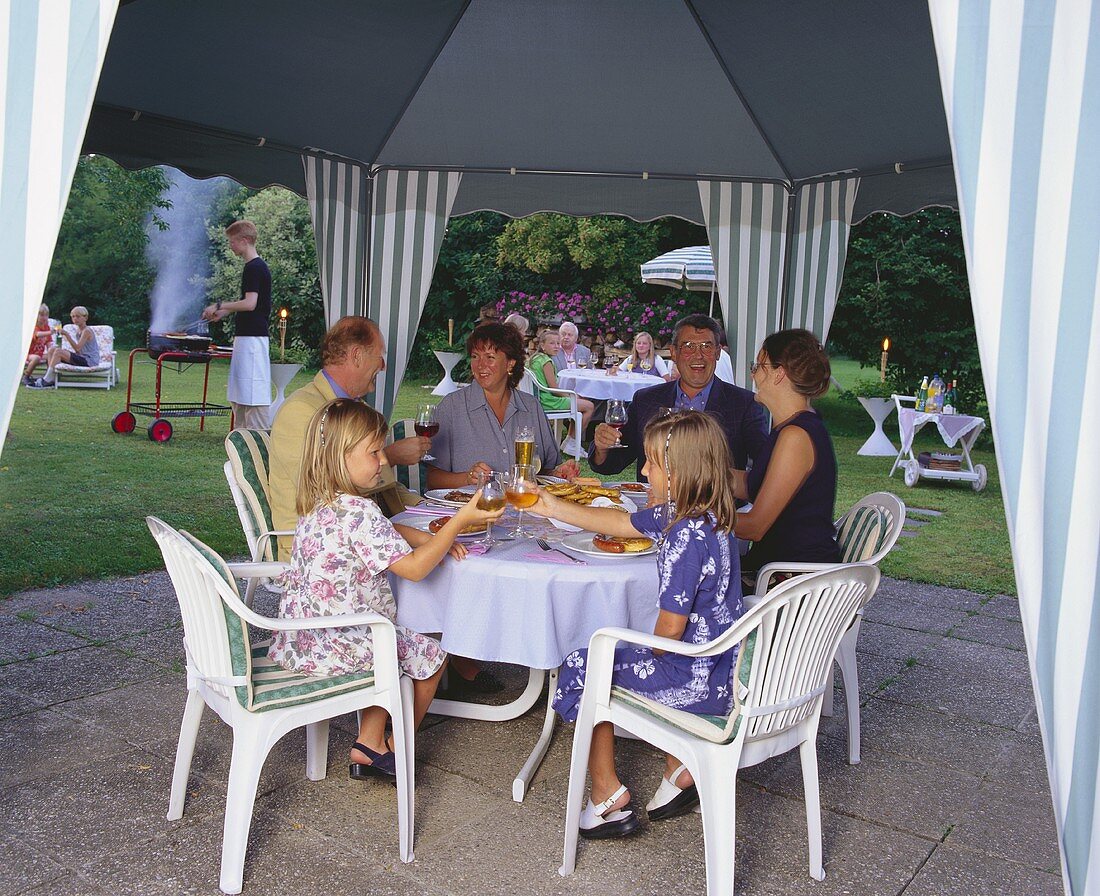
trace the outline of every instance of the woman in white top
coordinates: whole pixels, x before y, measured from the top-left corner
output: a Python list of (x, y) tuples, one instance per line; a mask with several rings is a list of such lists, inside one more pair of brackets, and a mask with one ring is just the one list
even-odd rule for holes
[(619, 365), (619, 370), (644, 373), (660, 377), (666, 381), (670, 379), (670, 365), (656, 353), (652, 337), (649, 333), (643, 331), (635, 335), (631, 354)]

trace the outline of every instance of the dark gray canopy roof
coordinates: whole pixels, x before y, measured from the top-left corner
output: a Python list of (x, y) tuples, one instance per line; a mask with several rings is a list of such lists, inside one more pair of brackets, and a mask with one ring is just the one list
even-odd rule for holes
[(254, 187), (276, 182), (304, 194), (301, 152), (314, 149), (372, 166), (464, 169), (455, 214), (490, 207), (516, 216), (549, 209), (575, 214), (615, 212), (643, 219), (669, 214), (701, 221), (696, 179), (761, 179), (793, 183), (851, 170), (863, 177), (855, 217), (883, 208), (905, 213), (926, 204), (954, 204), (954, 182), (931, 30), (925, 0), (847, 0), (840, 4), (806, 0), (409, 0), (269, 0), (262, 4), (208, 0), (132, 0), (118, 11), (84, 148), (134, 167), (165, 162), (197, 176), (226, 174)]

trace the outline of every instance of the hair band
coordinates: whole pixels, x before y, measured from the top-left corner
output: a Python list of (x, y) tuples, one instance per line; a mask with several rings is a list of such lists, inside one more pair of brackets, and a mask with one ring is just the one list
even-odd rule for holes
[(329, 413), (329, 409), (327, 406), (322, 414), (320, 422), (319, 431), (320, 447), (324, 449), (325, 443), (324, 427)]

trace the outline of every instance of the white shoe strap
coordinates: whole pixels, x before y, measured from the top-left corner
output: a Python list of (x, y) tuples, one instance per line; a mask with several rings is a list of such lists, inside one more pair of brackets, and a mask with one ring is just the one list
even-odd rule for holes
[(683, 772), (687, 770), (686, 764), (680, 764), (666, 779), (672, 784), (682, 790), (677, 783), (679, 777)]
[(608, 811), (617, 800), (628, 791), (625, 785), (621, 785), (610, 797), (598, 804), (593, 804), (594, 815), (602, 819)]

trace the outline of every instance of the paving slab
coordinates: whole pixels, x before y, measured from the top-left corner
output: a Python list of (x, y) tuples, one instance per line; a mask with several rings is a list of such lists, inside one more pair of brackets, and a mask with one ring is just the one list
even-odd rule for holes
[(8, 615), (31, 614), (38, 621), (51, 627), (74, 633), (92, 640), (108, 642), (128, 634), (165, 628), (179, 623), (179, 609), (173, 592), (163, 586), (152, 588), (141, 580), (131, 579), (103, 582), (82, 583), (77, 586), (19, 593), (3, 603), (3, 612)]
[(920, 659), (928, 654), (942, 640), (942, 636), (935, 634), (927, 634), (869, 620), (864, 620), (861, 624), (856, 650), (866, 653), (905, 660), (911, 658)]
[(0, 666), (0, 688), (20, 693), (46, 704), (58, 703), (112, 690), (163, 673), (161, 669), (139, 659), (129, 657), (109, 647), (88, 647)]
[(24, 694), (0, 688), (0, 720), (6, 719), (44, 708), (45, 704)]
[(1004, 896), (1063, 896), (1064, 892), (1060, 875), (1041, 872), (1018, 864), (990, 857), (986, 854), (944, 844), (938, 848), (905, 891), (905, 896), (975, 896), (981, 894)]
[[(51, 781), (65, 778), (72, 769), (91, 761), (105, 761), (129, 749), (131, 745), (109, 730), (89, 722), (76, 721), (48, 708), (7, 720), (0, 727), (0, 755), (5, 758), (0, 764), (0, 791), (30, 781), (36, 782), (29, 792), (50, 786)], [(4, 813), (0, 813), (0, 829), (5, 825)], [(8, 794), (1, 794), (6, 801)]]
[(919, 656), (920, 663), (942, 669), (971, 674), (991, 674), (1031, 681), (1027, 655), (1024, 651), (963, 639), (952, 635), (939, 640), (933, 649)]
[(915, 600), (907, 596), (884, 595), (880, 592), (866, 607), (864, 613), (865, 620), (877, 623), (882, 623), (918, 632), (945, 635), (953, 628), (967, 618), (965, 610), (939, 606), (922, 600)]
[[(970, 807), (950, 833), (947, 843), (976, 850), (1039, 870), (1058, 873), (1060, 866), (1056, 829), (1049, 789), (1039, 791), (986, 780), (973, 795)], [(1005, 806), (1012, 804), (1015, 811), (1005, 812)]]
[(1018, 620), (1009, 619), (977, 613), (956, 624), (950, 632), (951, 637), (1014, 649), (1022, 654), (1026, 649), (1022, 627)]
[(87, 646), (88, 641), (83, 638), (54, 629), (36, 622), (23, 619), (17, 615), (0, 614), (0, 664), (6, 664), (10, 662)]
[(883, 578), (878, 591), (870, 606), (874, 606), (881, 599), (898, 600), (907, 603), (921, 603), (952, 610), (979, 610), (986, 597), (975, 592), (904, 580)]
[(50, 859), (47, 854), (37, 851), (16, 839), (6, 836), (0, 836), (0, 854), (4, 857), (0, 864), (0, 896), (12, 896), (26, 892), (48, 882), (55, 882), (67, 874), (64, 867)]
[[(167, 756), (174, 756), (174, 746), (186, 702), (186, 678), (182, 675), (161, 674), (114, 690), (58, 704), (53, 707), (53, 711), (62, 715), (108, 728), (114, 736), (135, 745), (148, 746)], [(213, 711), (208, 709), (207, 713), (214, 717)]]
[(985, 615), (999, 616), (1008, 619), (1020, 621), (1021, 617), (1018, 598), (1011, 595), (996, 595), (983, 602), (979, 612)]

